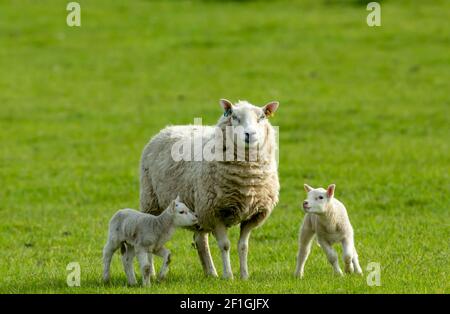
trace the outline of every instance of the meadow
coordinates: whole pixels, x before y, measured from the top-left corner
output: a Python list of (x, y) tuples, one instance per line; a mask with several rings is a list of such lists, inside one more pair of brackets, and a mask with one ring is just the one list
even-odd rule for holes
[[(298, 1), (81, 1), (81, 27), (67, 27), (66, 1), (5, 1), (0, 6), (0, 293), (450, 293), (449, 264), (450, 215), (449, 206), (450, 67), (450, 1), (382, 1), (382, 27), (367, 27), (365, 1), (312, 0)], [(281, 105), (271, 124), (279, 127), (279, 148), (280, 202), (266, 223), (251, 234), (249, 258), (250, 280), (238, 280), (237, 227), (230, 229), (232, 265), (236, 280), (205, 278), (189, 231), (179, 230), (168, 246), (174, 254), (168, 279), (147, 288), (127, 286), (118, 255), (113, 260), (111, 285), (101, 283), (101, 254), (110, 217), (119, 208), (139, 206), (138, 168), (141, 151), (149, 139), (165, 125), (193, 123), (195, 117), (201, 117), (204, 124), (214, 124), (222, 113), (218, 99), (245, 99), (259, 106), (276, 99)], [(336, 197), (346, 204), (355, 232), (356, 244), (365, 276), (335, 277), (321, 249), (315, 246), (306, 265), (304, 280), (294, 278), (298, 228), (304, 215), (300, 208), (304, 182), (316, 187), (336, 183)], [(81, 287), (67, 287), (67, 263), (78, 262), (81, 268)], [(368, 286), (366, 266), (373, 261), (381, 266), (381, 286)], [(209, 240), (217, 270), (221, 271), (221, 259), (214, 238)]]

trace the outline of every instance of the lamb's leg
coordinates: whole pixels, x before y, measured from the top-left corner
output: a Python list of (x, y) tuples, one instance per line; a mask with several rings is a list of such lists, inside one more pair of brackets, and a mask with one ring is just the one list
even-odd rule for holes
[(217, 240), (219, 248), (221, 252), (223, 267), (223, 278), (228, 279), (233, 279), (233, 275), (232, 273), (230, 259), (230, 242), (227, 235), (227, 228), (223, 225), (219, 224), (221, 225), (217, 225), (213, 233)]
[(163, 247), (157, 252), (156, 253), (157, 255), (163, 258), (163, 263), (162, 267), (158, 276), (158, 280), (164, 280), (169, 270), (169, 265), (171, 261), (171, 255), (170, 250), (167, 249)]
[(328, 260), (333, 267), (334, 271), (336, 274), (341, 276), (343, 275), (342, 271), (339, 266), (338, 257), (336, 252), (331, 245), (327, 242), (319, 238), (318, 241), (320, 245), (326, 254)]
[(126, 249), (122, 254), (122, 261), (125, 273), (126, 273), (127, 279), (129, 285), (134, 285), (137, 283), (134, 271), (133, 264), (133, 260), (135, 255), (135, 251), (133, 246), (129, 245), (126, 245)]
[(103, 250), (103, 262), (104, 266), (103, 277), (104, 282), (108, 282), (110, 279), (110, 266), (112, 257), (114, 253), (117, 250), (118, 246), (110, 239), (109, 238)]
[(351, 239), (347, 238), (342, 241), (343, 251), (343, 259), (345, 267), (344, 269), (346, 273), (353, 273), (354, 271), (354, 267), (352, 263), (353, 256), (355, 249), (354, 251), (354, 247), (353, 240)]
[(238, 249), (240, 265), (240, 273), (241, 279), (248, 279), (249, 275), (248, 270), (247, 257), (248, 259), (248, 243), (251, 232), (253, 229), (259, 226), (264, 222), (267, 217), (266, 212), (261, 212), (255, 215), (248, 220), (242, 222), (240, 226), (240, 237), (238, 243)]
[(310, 228), (303, 226), (300, 233), (299, 244), (299, 249), (297, 259), (297, 264), (295, 272), (295, 276), (302, 278), (304, 274), (304, 267), (307, 259), (310, 253), (312, 241), (314, 236), (314, 232)]
[(196, 246), (200, 260), (201, 261), (204, 272), (207, 276), (217, 277), (218, 276), (210, 253), (208, 241), (208, 233), (204, 232), (197, 231), (194, 235)]
[(363, 274), (363, 272), (360, 266), (358, 256), (356, 249), (355, 247), (354, 249), (352, 261), (354, 269), (356, 274), (361, 275)]
[(136, 253), (138, 260), (141, 272), (142, 278), (143, 286), (147, 286), (150, 285), (150, 266), (148, 258), (148, 252), (145, 248), (141, 247), (140, 247), (136, 249)]
[(155, 271), (153, 259), (153, 255), (152, 253), (148, 253), (148, 259), (150, 267), (150, 277), (153, 278), (154, 278), (156, 274)]

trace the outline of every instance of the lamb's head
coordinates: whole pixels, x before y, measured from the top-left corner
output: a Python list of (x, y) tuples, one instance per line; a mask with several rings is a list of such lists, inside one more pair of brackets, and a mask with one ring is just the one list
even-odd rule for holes
[(198, 221), (196, 214), (191, 211), (184, 203), (180, 201), (180, 197), (178, 195), (175, 200), (173, 200), (170, 206), (170, 212), (173, 216), (174, 225), (178, 227), (184, 227), (191, 226), (195, 225)]
[(240, 101), (233, 105), (230, 101), (221, 98), (220, 103), (224, 111), (223, 117), (219, 120), (219, 124), (225, 125), (233, 127), (233, 131), (239, 142), (246, 147), (251, 147), (263, 144), (266, 138), (270, 124), (268, 118), (273, 115), (279, 106), (279, 102), (271, 102), (262, 107), (258, 107), (251, 104), (246, 101)]
[(329, 185), (327, 189), (319, 188), (314, 188), (304, 183), (304, 188), (307, 193), (307, 199), (303, 203), (303, 208), (306, 213), (323, 214), (330, 208), (329, 203), (334, 196), (335, 184)]

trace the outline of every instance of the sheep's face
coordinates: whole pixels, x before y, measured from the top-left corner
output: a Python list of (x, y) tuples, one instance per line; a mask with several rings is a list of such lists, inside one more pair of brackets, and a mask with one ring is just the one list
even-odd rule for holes
[(278, 108), (278, 102), (271, 102), (262, 107), (255, 106), (245, 101), (240, 101), (234, 105), (227, 100), (223, 99), (220, 102), (224, 110), (224, 117), (229, 119), (231, 126), (233, 126), (233, 132), (236, 136), (238, 143), (247, 147), (253, 147), (265, 142), (265, 138), (267, 134), (267, 128), (269, 124), (268, 119)]
[(315, 189), (304, 183), (304, 188), (307, 193), (307, 199), (303, 203), (303, 210), (307, 213), (320, 214), (324, 214), (327, 210), (329, 208), (328, 204), (334, 196), (335, 184), (330, 185), (327, 189), (319, 188)]
[(188, 226), (192, 226), (196, 224), (197, 224), (198, 220), (196, 214), (191, 211), (186, 205), (179, 200), (178, 196), (177, 199), (173, 201), (172, 208), (172, 212), (174, 216), (174, 222), (175, 226), (183, 227)]

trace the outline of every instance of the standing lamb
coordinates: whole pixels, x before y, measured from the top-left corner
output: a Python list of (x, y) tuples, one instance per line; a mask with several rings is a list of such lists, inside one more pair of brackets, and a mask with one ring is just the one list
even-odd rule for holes
[(315, 189), (306, 184), (304, 186), (305, 190), (308, 194), (307, 200), (303, 201), (303, 208), (306, 213), (301, 229), (299, 240), (299, 249), (295, 276), (303, 277), (304, 271), (304, 266), (310, 252), (312, 240), (315, 234), (317, 237), (317, 241), (324, 251), (336, 274), (343, 276), (342, 271), (339, 266), (337, 254), (332, 245), (337, 242), (341, 242), (343, 247), (343, 258), (345, 265), (345, 271), (349, 273), (363, 274), (359, 264), (358, 257), (354, 244), (354, 237), (353, 230), (345, 206), (338, 200), (334, 198), (335, 184), (328, 186), (327, 190), (320, 188)]
[(167, 274), (170, 261), (170, 251), (163, 246), (172, 236), (176, 227), (191, 226), (198, 222), (196, 217), (177, 196), (177, 199), (173, 200), (165, 211), (163, 211), (158, 217), (131, 209), (123, 209), (118, 211), (112, 218), (109, 225), (109, 232), (108, 239), (103, 251), (104, 272), (103, 277), (104, 281), (109, 281), (110, 277), (110, 265), (113, 254), (120, 246), (122, 255), (122, 261), (129, 285), (136, 285), (136, 280), (133, 267), (133, 261), (135, 254), (138, 259), (143, 279), (143, 286), (150, 285), (150, 278), (154, 273), (154, 268), (150, 263), (153, 253), (160, 256), (164, 259), (162, 267), (159, 275), (159, 279), (163, 279)]
[[(196, 212), (200, 227), (193, 231), (196, 246), (205, 274), (218, 277), (210, 253), (207, 234), (213, 233), (218, 242), (223, 264), (223, 277), (231, 279), (233, 275), (230, 262), (230, 242), (227, 235), (227, 228), (240, 223), (240, 236), (238, 244), (241, 278), (248, 279), (247, 258), (249, 237), (252, 229), (262, 225), (278, 202), (279, 184), (277, 169), (275, 131), (267, 119), (278, 109), (278, 102), (271, 102), (262, 107), (257, 107), (245, 101), (240, 101), (234, 105), (223, 98), (220, 103), (224, 111), (216, 126), (207, 126), (191, 125), (166, 127), (150, 140), (143, 152), (141, 160), (140, 193), (140, 205), (142, 211), (156, 214), (162, 211), (174, 196), (179, 194), (188, 206)], [(178, 150), (180, 142), (193, 143), (188, 145), (188, 158), (174, 158), (174, 151)], [(205, 151), (211, 148), (211, 143), (215, 143), (214, 153), (217, 158), (206, 158)], [(192, 147), (193, 155), (189, 154)], [(239, 149), (244, 147), (244, 153)], [(196, 144), (200, 142), (200, 149)]]

